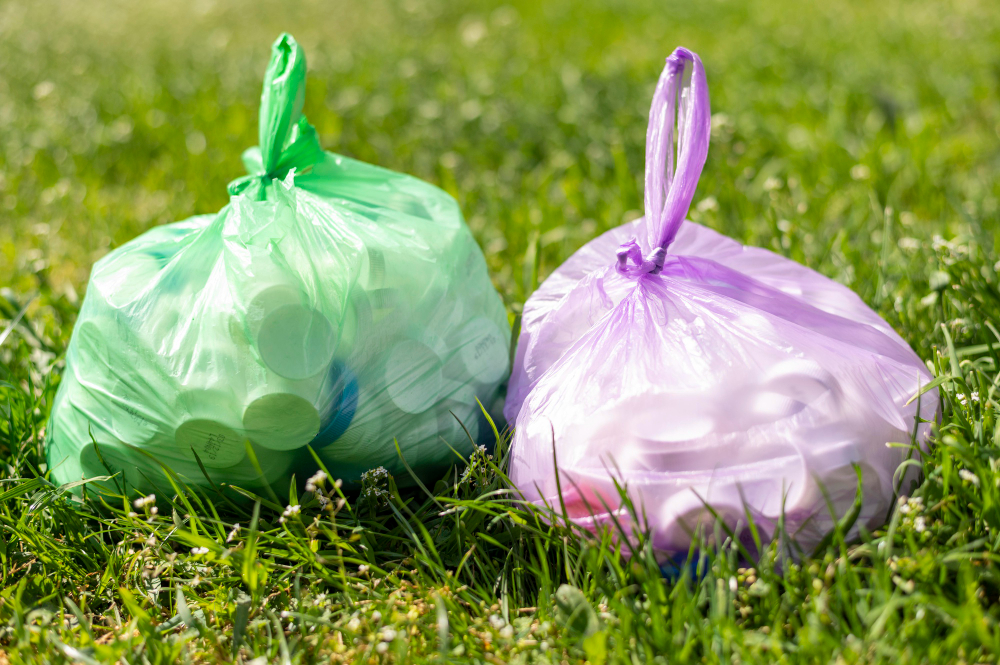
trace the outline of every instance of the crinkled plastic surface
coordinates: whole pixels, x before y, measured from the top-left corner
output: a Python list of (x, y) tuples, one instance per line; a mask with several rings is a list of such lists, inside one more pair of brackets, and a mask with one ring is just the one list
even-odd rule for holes
[(96, 262), (69, 348), (66, 371), (53, 408), (47, 436), (48, 461), (56, 483), (119, 474), (95, 486), (105, 490), (170, 491), (163, 466), (194, 486), (231, 484), (252, 490), (286, 487), (292, 473), (302, 480), (317, 468), (306, 446), (311, 446), (336, 477), (355, 482), (365, 470), (384, 465), (404, 485), (409, 477), (396, 450), (396, 439), (408, 465), (420, 475), (454, 462), (490, 430), (475, 399), (495, 410), (508, 374), (510, 333), (506, 312), (488, 277), (485, 262), (453, 198), (423, 181), (320, 150), (314, 131), (301, 114), (305, 75), (304, 54), (287, 34), (275, 43), (262, 94), (260, 146), (243, 155), (250, 174), (230, 184), (231, 202), (220, 212), (152, 229)]
[[(680, 48), (670, 57), (655, 94), (647, 139), (646, 217), (596, 237), (553, 273), (526, 304), (505, 410), (507, 420), (516, 423), (510, 477), (528, 499), (560, 508), (555, 462), (569, 516), (591, 529), (617, 521), (634, 529), (615, 483), (622, 484), (651, 531), (654, 548), (665, 554), (687, 551), (697, 528), (712, 528), (712, 509), (731, 529), (747, 525), (748, 510), (765, 542), (777, 537), (782, 514), (786, 533), (808, 552), (833, 525), (826, 496), (839, 517), (852, 507), (858, 486), (855, 464), (862, 473), (863, 500), (857, 522), (872, 528), (885, 518), (900, 478), (895, 472), (909, 451), (886, 443), (925, 439), (939, 403), (934, 390), (907, 404), (932, 377), (910, 347), (852, 291), (805, 267), (763, 249), (746, 247), (703, 226), (684, 220), (707, 153), (710, 125), (707, 85), (699, 58)], [(675, 113), (679, 129), (675, 169), (672, 133)]]

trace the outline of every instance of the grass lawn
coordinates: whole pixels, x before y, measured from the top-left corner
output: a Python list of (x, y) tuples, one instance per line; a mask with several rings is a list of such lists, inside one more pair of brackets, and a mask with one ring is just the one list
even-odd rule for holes
[[(141, 2), (0, 2), (0, 664), (27, 662), (486, 662), (490, 663), (995, 662), (1000, 656), (1000, 298), (995, 265), (1000, 256), (1000, 15), (994, 0), (620, 2), (520, 1), (508, 5), (404, 0), (398, 3), (297, 1), (289, 8), (230, 0), (145, 0)], [(543, 278), (593, 235), (640, 215), (646, 112), (663, 60), (680, 43), (698, 52), (706, 65), (714, 110), (712, 146), (690, 217), (748, 244), (770, 247), (851, 287), (900, 332), (940, 378), (942, 418), (919, 475), (883, 528), (847, 543), (838, 532), (813, 557), (777, 566), (774, 548), (749, 561), (722, 533), (704, 543), (680, 575), (665, 577), (644, 543), (630, 560), (608, 544), (523, 508), (505, 489), (505, 441), (422, 491), (395, 492), (391, 482), (322, 511), (315, 495), (264, 500), (242, 512), (187, 493), (145, 505), (80, 503), (46, 481), (43, 432), (91, 265), (97, 258), (151, 226), (217, 210), (227, 202), (226, 183), (243, 174), (239, 153), (256, 142), (260, 85), (271, 41), (287, 29), (305, 46), (311, 68), (305, 110), (327, 149), (428, 179), (457, 197), (512, 316)], [(280, 524), (284, 503), (299, 503), (301, 513)]]

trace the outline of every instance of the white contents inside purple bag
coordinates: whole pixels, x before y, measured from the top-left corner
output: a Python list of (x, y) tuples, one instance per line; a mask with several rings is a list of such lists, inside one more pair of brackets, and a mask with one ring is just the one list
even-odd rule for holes
[[(516, 425), (509, 476), (529, 500), (558, 508), (562, 503), (576, 523), (595, 529), (618, 522), (628, 531), (648, 525), (654, 547), (665, 560), (688, 549), (699, 527), (711, 534), (716, 515), (735, 533), (746, 527), (748, 511), (765, 543), (778, 538), (809, 552), (833, 526), (829, 503), (839, 519), (855, 502), (860, 469), (863, 499), (856, 523), (874, 529), (886, 516), (903, 478), (896, 470), (911, 451), (888, 443), (924, 442), (939, 402), (934, 391), (910, 401), (932, 377), (910, 347), (852, 291), (822, 275), (764, 249), (747, 247), (685, 219), (706, 159), (711, 129), (707, 82), (696, 54), (679, 47), (669, 58), (653, 97), (646, 147), (645, 217), (607, 232), (584, 246), (546, 280), (526, 304), (504, 415)], [(631, 524), (615, 482), (624, 487), (644, 524)], [(557, 494), (556, 462), (563, 496)], [(783, 515), (784, 534), (777, 533)]]

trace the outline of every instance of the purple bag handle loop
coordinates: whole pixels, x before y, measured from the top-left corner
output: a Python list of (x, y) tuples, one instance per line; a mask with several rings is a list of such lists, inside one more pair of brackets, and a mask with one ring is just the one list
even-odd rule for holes
[[(697, 55), (680, 46), (668, 57), (654, 94), (647, 133), (644, 201), (646, 238), (650, 253), (644, 257), (636, 238), (621, 245), (617, 253), (619, 273), (629, 276), (659, 273), (665, 260), (667, 249), (674, 239), (688, 211), (707, 156), (711, 129), (711, 119), (707, 83), (702, 63)], [(677, 125), (676, 158), (674, 153), (675, 116)]]

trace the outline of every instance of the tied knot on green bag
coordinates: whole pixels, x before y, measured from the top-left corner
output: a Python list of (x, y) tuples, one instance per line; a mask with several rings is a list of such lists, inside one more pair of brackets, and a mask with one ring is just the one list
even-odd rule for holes
[(305, 92), (306, 62), (304, 51), (291, 35), (285, 33), (272, 45), (272, 54), (264, 78), (259, 116), (259, 145), (245, 151), (241, 157), (249, 175), (230, 182), (228, 189), (231, 195), (249, 194), (258, 199), (263, 199), (266, 186), (272, 179), (283, 179), (293, 169), (300, 171), (322, 160), (323, 154), (316, 132), (302, 113)]

